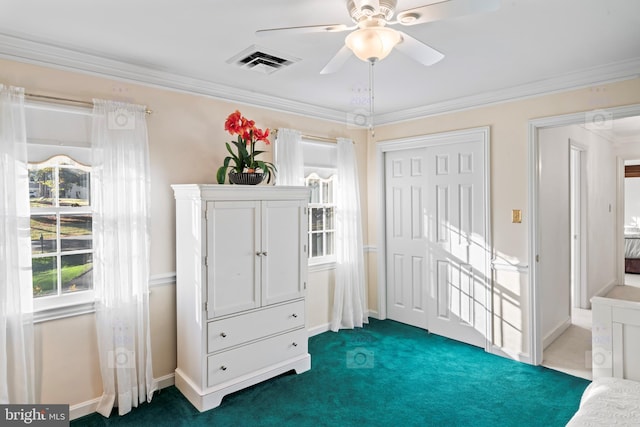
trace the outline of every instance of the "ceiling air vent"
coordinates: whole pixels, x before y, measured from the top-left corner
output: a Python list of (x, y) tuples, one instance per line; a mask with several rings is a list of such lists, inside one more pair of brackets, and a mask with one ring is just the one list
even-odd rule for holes
[(253, 70), (265, 74), (270, 74), (294, 63), (299, 61), (299, 59), (291, 56), (275, 52), (256, 45), (253, 45), (236, 55), (226, 61), (227, 63), (236, 65), (242, 68)]

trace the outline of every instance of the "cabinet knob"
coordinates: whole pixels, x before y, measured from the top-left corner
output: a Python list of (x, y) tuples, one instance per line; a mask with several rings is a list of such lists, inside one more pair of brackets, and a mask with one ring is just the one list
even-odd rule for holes
[(227, 336), (227, 334), (223, 332), (219, 335), (223, 338), (226, 338)]
[(262, 252), (256, 252), (256, 256), (262, 256)]
[(293, 313), (292, 316), (293, 318), (297, 318), (299, 316), (295, 313)]
[(263, 253), (262, 251), (262, 256), (267, 256), (267, 252), (265, 250)]
[(292, 346), (297, 347), (298, 345), (295, 341), (294, 343), (293, 341)]
[(223, 365), (224, 366), (222, 366), (219, 368), (223, 371), (226, 371), (227, 369), (227, 367)]

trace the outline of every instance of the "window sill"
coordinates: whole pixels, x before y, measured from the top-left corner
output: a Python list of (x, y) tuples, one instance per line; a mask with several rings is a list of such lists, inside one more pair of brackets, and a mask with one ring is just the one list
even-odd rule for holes
[(313, 264), (309, 264), (308, 267), (308, 272), (311, 273), (323, 271), (334, 270), (336, 267), (336, 262), (334, 261), (330, 261), (328, 262)]
[(53, 320), (93, 313), (95, 312), (95, 302), (86, 302), (88, 303), (83, 303), (51, 308), (37, 311), (33, 313), (33, 317), (34, 323), (41, 323)]

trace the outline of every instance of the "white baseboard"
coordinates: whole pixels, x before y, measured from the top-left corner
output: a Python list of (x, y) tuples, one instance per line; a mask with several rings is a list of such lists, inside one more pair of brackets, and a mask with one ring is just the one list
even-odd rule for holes
[(505, 358), (518, 361), (524, 363), (531, 364), (531, 358), (529, 354), (520, 352), (513, 352), (502, 348), (492, 344), (488, 352), (495, 355)]
[(330, 323), (326, 323), (321, 325), (308, 329), (309, 338), (310, 337), (329, 331), (330, 329)]
[(594, 294), (593, 296), (604, 297), (611, 291), (612, 291), (615, 286), (617, 286), (617, 280), (614, 279), (607, 284)]
[(69, 411), (70, 421), (96, 412), (96, 410), (101, 398), (99, 397), (94, 399), (74, 405), (70, 405)]
[[(69, 416), (70, 420), (74, 420), (82, 417), (88, 415), (95, 413), (101, 398), (99, 397), (94, 399), (80, 403), (75, 405), (71, 405), (69, 409)], [(175, 375), (176, 374), (172, 373), (155, 379), (158, 385), (158, 390), (174, 385), (175, 381)]]
[(379, 312), (376, 310), (369, 310), (368, 312), (368, 316), (378, 320), (382, 320), (384, 319), (380, 319)]
[(569, 316), (557, 326), (548, 334), (543, 338), (543, 349), (545, 349), (554, 341), (564, 332), (571, 326), (571, 317)]

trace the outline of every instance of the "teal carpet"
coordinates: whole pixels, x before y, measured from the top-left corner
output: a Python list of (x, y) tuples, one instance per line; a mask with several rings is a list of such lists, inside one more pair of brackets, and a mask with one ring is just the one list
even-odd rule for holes
[(547, 426), (564, 426), (577, 409), (580, 398), (589, 381), (544, 368), (531, 366), (489, 354), (480, 349), (435, 335), (397, 322), (372, 320), (365, 328), (318, 335), (309, 339), (309, 351), (312, 356), (312, 370), (300, 375), (284, 375), (225, 397), (220, 407), (199, 414), (174, 386), (157, 393), (150, 404), (145, 404), (123, 417), (118, 417), (117, 412), (108, 419), (95, 414), (72, 421), (71, 426), (100, 426), (121, 425), (144, 426), (321, 426)]

